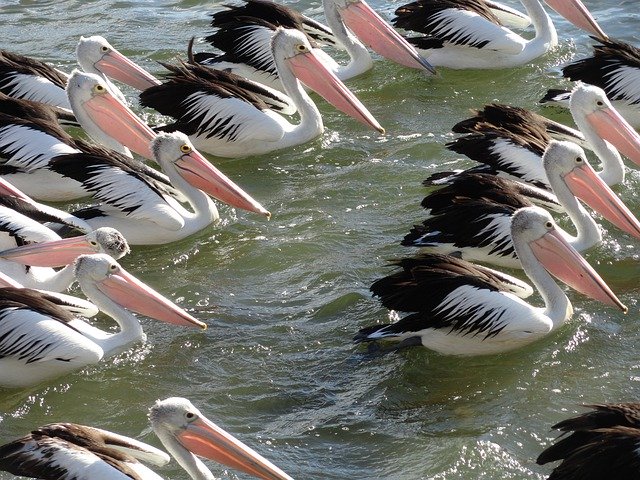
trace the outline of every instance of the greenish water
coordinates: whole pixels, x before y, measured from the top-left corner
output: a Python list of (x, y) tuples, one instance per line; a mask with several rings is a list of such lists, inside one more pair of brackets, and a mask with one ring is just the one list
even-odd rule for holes
[[(422, 180), (433, 171), (472, 165), (443, 149), (452, 125), (467, 116), (469, 109), (493, 100), (536, 109), (535, 101), (550, 87), (565, 85), (558, 77), (561, 63), (590, 53), (589, 38), (565, 22), (556, 21), (562, 46), (528, 67), (490, 72), (442, 70), (436, 79), (379, 60), (372, 71), (348, 83), (389, 133), (381, 138), (318, 100), (327, 130), (321, 138), (297, 148), (254, 158), (216, 161), (217, 165), (273, 213), (271, 222), (221, 206), (222, 224), (168, 246), (135, 249), (122, 263), (130, 271), (210, 324), (206, 332), (187, 331), (143, 319), (149, 342), (101, 364), (30, 389), (0, 392), (0, 444), (46, 422), (70, 421), (98, 426), (160, 445), (147, 425), (146, 410), (157, 399), (175, 395), (190, 398), (207, 416), (255, 448), (297, 479), (541, 479), (551, 468), (535, 466), (535, 458), (553, 436), (548, 427), (578, 410), (579, 403), (636, 400), (640, 389), (638, 298), (638, 242), (604, 224), (606, 241), (586, 255), (631, 311), (625, 315), (569, 292), (577, 314), (559, 332), (527, 348), (505, 355), (467, 359), (444, 357), (420, 348), (378, 358), (351, 344), (351, 337), (360, 327), (387, 320), (388, 312), (369, 296), (368, 285), (389, 271), (385, 260), (414, 252), (397, 245), (410, 226), (421, 219)], [(208, 34), (208, 15), (217, 4), (201, 1), (0, 1), (0, 47), (45, 59), (68, 71), (73, 67), (75, 42), (80, 35), (102, 34), (117, 48), (156, 74), (163, 70), (154, 62), (184, 56), (189, 37)], [(608, 34), (640, 44), (636, 1), (585, 1)], [(616, 188), (633, 211), (640, 214), (640, 174), (630, 169), (626, 185)], [(319, 3), (306, 0), (293, 6), (321, 19)], [(168, 479), (187, 477), (174, 462), (158, 471)], [(370, 2), (388, 17), (400, 3)], [(216, 477), (243, 478), (210, 463)], [(569, 123), (566, 113), (546, 110), (545, 114)]]

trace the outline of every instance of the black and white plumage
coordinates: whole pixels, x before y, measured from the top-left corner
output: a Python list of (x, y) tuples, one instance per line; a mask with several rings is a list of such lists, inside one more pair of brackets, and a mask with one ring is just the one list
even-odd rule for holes
[(365, 124), (381, 132), (385, 131), (356, 97), (328, 70), (321, 64), (304, 34), (296, 30), (279, 28), (273, 38), (271, 47), (286, 92), (298, 109), (300, 120), (296, 126), (277, 113), (249, 88), (240, 90), (238, 81), (233, 80), (222, 85), (197, 75), (197, 69), (182, 64), (174, 67), (163, 85), (150, 88), (140, 94), (141, 105), (155, 109), (174, 118), (175, 122), (162, 128), (166, 131), (181, 131), (187, 134), (198, 150), (222, 157), (240, 157), (259, 154), (304, 143), (320, 135), (324, 130), (320, 112), (300, 84), (300, 80), (323, 96), (341, 110)]
[(625, 168), (620, 152), (640, 165), (640, 136), (619, 114), (600, 88), (585, 84), (577, 84), (571, 95), (571, 112), (579, 131), (551, 121), (532, 112), (507, 106), (489, 105), (469, 119), (464, 120), (453, 127), (453, 131), (467, 134), (447, 144), (447, 148), (467, 156), (484, 165), (470, 169), (474, 171), (493, 173), (520, 180), (542, 188), (550, 188), (541, 161), (542, 155), (552, 138), (566, 139), (591, 149), (602, 163), (602, 169), (598, 174), (608, 186), (624, 182)]
[(538, 464), (560, 461), (548, 478), (552, 480), (602, 480), (606, 479), (627, 480), (637, 479), (640, 474), (640, 403), (619, 403), (615, 404), (589, 404), (584, 406), (593, 410), (557, 423), (551, 427), (562, 432), (555, 443), (544, 450), (537, 459)]
[[(144, 466), (141, 462), (159, 466), (166, 464), (171, 457), (162, 451), (134, 439), (93, 427), (69, 423), (48, 424), (21, 438), (0, 446), (0, 470), (5, 470), (17, 475), (50, 480), (163, 480), (160, 476)], [(293, 480), (290, 476), (251, 448), (208, 419), (186, 398), (173, 397), (157, 401), (149, 410), (149, 421), (154, 432), (174, 459), (179, 463), (193, 480), (213, 480), (213, 474), (198, 457), (211, 459), (223, 465), (264, 480)]]
[(118, 323), (120, 330), (115, 333), (107, 333), (72, 316), (65, 310), (48, 300), (38, 291), (26, 289), (1, 289), (5, 299), (0, 310), (0, 385), (8, 387), (22, 387), (35, 384), (76, 370), (122, 351), (131, 344), (146, 339), (140, 323), (127, 309), (135, 311), (166, 322), (184, 326), (207, 328), (204, 324), (129, 274), (112, 258), (105, 254), (81, 255), (75, 262), (74, 273), (81, 288), (89, 300)]
[(0, 113), (15, 117), (29, 119), (39, 119), (44, 121), (53, 123), (58, 122), (62, 125), (67, 126), (80, 127), (72, 112), (59, 107), (44, 103), (8, 96), (0, 91)]
[[(402, 270), (375, 282), (370, 289), (388, 309), (410, 313), (393, 324), (376, 325), (362, 329), (354, 339), (358, 342), (385, 340), (400, 342), (399, 346), (422, 345), (443, 354), (460, 355), (474, 355), (495, 354), (523, 346), (541, 338), (562, 325), (573, 314), (571, 304), (563, 291), (552, 278), (548, 271), (580, 291), (594, 295), (596, 291), (610, 291), (591, 267), (562, 238), (549, 213), (535, 206), (518, 210), (512, 218), (511, 229), (514, 244), (525, 271), (545, 301), (545, 309), (533, 307), (506, 289), (501, 281), (497, 281), (484, 270), (478, 271), (473, 264), (449, 256), (427, 254), (397, 262)], [(597, 295), (600, 300), (625, 310), (627, 309), (609, 293), (603, 296)], [(587, 279), (591, 285), (594, 289), (581, 282)]]
[[(640, 127), (640, 49), (628, 43), (613, 39), (596, 39), (599, 43), (593, 46), (593, 56), (575, 61), (563, 67), (562, 72), (564, 77), (572, 81), (578, 81), (597, 86), (604, 90), (614, 106), (629, 123), (635, 127)], [(568, 108), (570, 95), (568, 90), (550, 90), (540, 103), (549, 104), (559, 104)]]
[[(432, 65), (453, 68), (474, 68), (487, 69), (511, 67), (528, 63), (558, 44), (557, 34), (553, 23), (539, 0), (521, 0), (536, 31), (535, 38), (527, 40), (503, 26), (504, 16), (499, 10), (481, 0), (418, 0), (398, 8), (392, 21), (394, 25), (413, 33), (408, 39)], [(603, 32), (581, 2), (572, 0), (546, 0), (547, 4), (558, 10), (571, 21), (595, 35), (605, 37)]]
[[(443, 253), (455, 253), (468, 260), (488, 263), (516, 269), (520, 266), (511, 235), (511, 216), (519, 209), (533, 205), (530, 201), (535, 198), (539, 204), (548, 204), (557, 207), (552, 198), (539, 191), (505, 181), (492, 182), (482, 177), (477, 190), (466, 181), (458, 179), (444, 188), (442, 193), (437, 191), (425, 198), (421, 204), (428, 210), (429, 217), (420, 225), (416, 225), (403, 241), (403, 245), (424, 247), (432, 251)], [(570, 142), (552, 141), (543, 156), (543, 166), (558, 201), (572, 221), (577, 233), (576, 237), (560, 229), (569, 244), (579, 252), (601, 243), (602, 235), (595, 221), (581, 205), (578, 198), (612, 222), (635, 237), (640, 239), (640, 223), (625, 205), (597, 175), (587, 161), (583, 150), (577, 145)]]
[(266, 1), (250, 0), (239, 6), (229, 6), (224, 10), (212, 15), (212, 25), (217, 31), (205, 39), (224, 54), (201, 54), (195, 59), (206, 65), (218, 69), (225, 69), (277, 89), (284, 90), (269, 46), (276, 27), (299, 30), (312, 40), (344, 49), (349, 56), (349, 62), (345, 65), (339, 64), (321, 50), (315, 49), (314, 53), (321, 59), (324, 65), (342, 80), (347, 80), (365, 72), (373, 67), (373, 61), (368, 51), (367, 46), (383, 56), (403, 65), (426, 70), (431, 74), (435, 73), (434, 68), (420, 56), (415, 49), (386, 23), (364, 0), (322, 0), (328, 28), (289, 8)]

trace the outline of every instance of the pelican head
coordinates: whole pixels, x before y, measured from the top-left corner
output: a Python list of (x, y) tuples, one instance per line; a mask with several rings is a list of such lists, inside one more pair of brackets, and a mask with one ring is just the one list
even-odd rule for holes
[(201, 473), (206, 467), (190, 453), (214, 460), (224, 465), (244, 472), (264, 480), (293, 480), (291, 477), (253, 450), (206, 418), (189, 400), (177, 397), (162, 400), (158, 400), (149, 412), (149, 418), (153, 429), (167, 449), (186, 470), (190, 472), (197, 468)]
[(151, 142), (151, 149), (154, 159), (166, 171), (175, 170), (190, 184), (217, 199), (232, 206), (263, 215), (270, 219), (270, 212), (215, 167), (201, 154), (195, 149), (187, 136), (181, 132), (174, 132), (170, 133), (161, 133)]
[(116, 259), (121, 258), (130, 252), (130, 248), (124, 236), (116, 229), (109, 227), (102, 227), (81, 236), (30, 244), (17, 247), (0, 252), (0, 258), (28, 265), (42, 267), (59, 267), (71, 264), (79, 256), (84, 254), (101, 253), (106, 254)]
[(158, 80), (139, 66), (130, 60), (109, 44), (109, 42), (102, 36), (95, 35), (88, 37), (81, 36), (76, 47), (76, 55), (78, 63), (85, 72), (105, 75), (140, 90), (144, 90), (152, 86), (160, 84)]

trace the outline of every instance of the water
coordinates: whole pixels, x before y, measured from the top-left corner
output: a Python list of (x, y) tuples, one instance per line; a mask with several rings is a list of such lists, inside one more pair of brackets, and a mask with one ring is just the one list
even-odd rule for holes
[[(160, 445), (147, 425), (146, 410), (157, 399), (181, 395), (192, 400), (206, 415), (260, 451), (295, 478), (420, 479), (542, 479), (551, 469), (535, 465), (535, 458), (554, 436), (548, 427), (579, 410), (580, 403), (636, 400), (640, 389), (638, 282), (637, 242), (604, 224), (606, 242), (586, 255), (630, 309), (627, 316), (570, 292), (577, 314), (559, 332), (518, 352), (483, 358), (449, 358), (419, 348), (384, 357), (370, 356), (349, 341), (358, 328), (387, 320), (387, 311), (368, 293), (369, 284), (389, 271), (385, 260), (412, 253), (397, 244), (413, 223), (421, 220), (422, 180), (432, 172), (447, 168), (471, 166), (443, 148), (451, 126), (468, 115), (468, 110), (493, 100), (531, 108), (547, 88), (567, 85), (559, 77), (561, 63), (590, 53), (589, 38), (555, 15), (562, 46), (528, 67), (490, 72), (442, 71), (435, 80), (380, 60), (372, 71), (348, 83), (389, 132), (382, 138), (319, 102), (327, 128), (322, 138), (290, 150), (248, 159), (217, 161), (217, 165), (274, 213), (271, 222), (221, 206), (222, 224), (169, 246), (138, 248), (122, 262), (125, 267), (211, 325), (204, 333), (143, 320), (149, 342), (101, 364), (30, 389), (0, 392), (0, 443), (19, 436), (36, 426), (55, 421), (70, 421), (98, 426)], [(102, 34), (117, 48), (156, 74), (163, 70), (155, 61), (184, 57), (188, 38), (208, 34), (208, 16), (216, 5), (203, 1), (2, 1), (0, 8), (0, 46), (49, 61), (67, 71), (73, 68), (75, 43), (80, 35)], [(639, 44), (636, 1), (585, 1), (609, 35)], [(633, 211), (640, 212), (640, 175), (631, 169), (625, 186), (617, 188)], [(305, 0), (293, 6), (321, 19), (319, 2)], [(171, 479), (187, 477), (174, 461), (160, 473)], [(372, 2), (373, 6), (389, 17), (400, 3)], [(244, 478), (208, 462), (216, 477)], [(545, 114), (569, 123), (568, 114), (546, 110)], [(104, 329), (113, 325), (103, 318)]]

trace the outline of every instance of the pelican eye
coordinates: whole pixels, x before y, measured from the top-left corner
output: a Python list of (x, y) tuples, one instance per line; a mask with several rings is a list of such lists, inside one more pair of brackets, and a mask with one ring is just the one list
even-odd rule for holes
[(553, 228), (553, 223), (551, 221), (547, 221), (545, 224), (545, 226), (548, 230), (549, 229)]
[(106, 46), (101, 46), (101, 49), (100, 47), (101, 52), (105, 53), (109, 51), (109, 48)]
[(118, 267), (116, 264), (111, 264), (109, 267), (110, 270), (112, 271), (116, 271)]
[(192, 412), (187, 412), (186, 411), (185, 416), (188, 420), (192, 420), (196, 418), (196, 415)]
[(585, 161), (581, 158), (583, 157), (577, 157), (576, 159), (576, 163), (582, 163)]
[(98, 242), (94, 240), (92, 240), (88, 243), (90, 243), (90, 245), (96, 247), (94, 246), (98, 246)]
[(306, 52), (308, 50), (306, 46), (307, 45), (301, 44), (297, 44), (296, 46), (296, 50), (300, 52)]
[(106, 91), (106, 87), (104, 85), (100, 84), (96, 84), (94, 87), (94, 91), (97, 93), (102, 93)]
[(192, 149), (191, 148), (188, 144), (183, 144), (180, 146), (180, 150), (181, 152), (186, 154), (191, 152)]
[(597, 106), (604, 106), (604, 102), (600, 100), (596, 102)]

